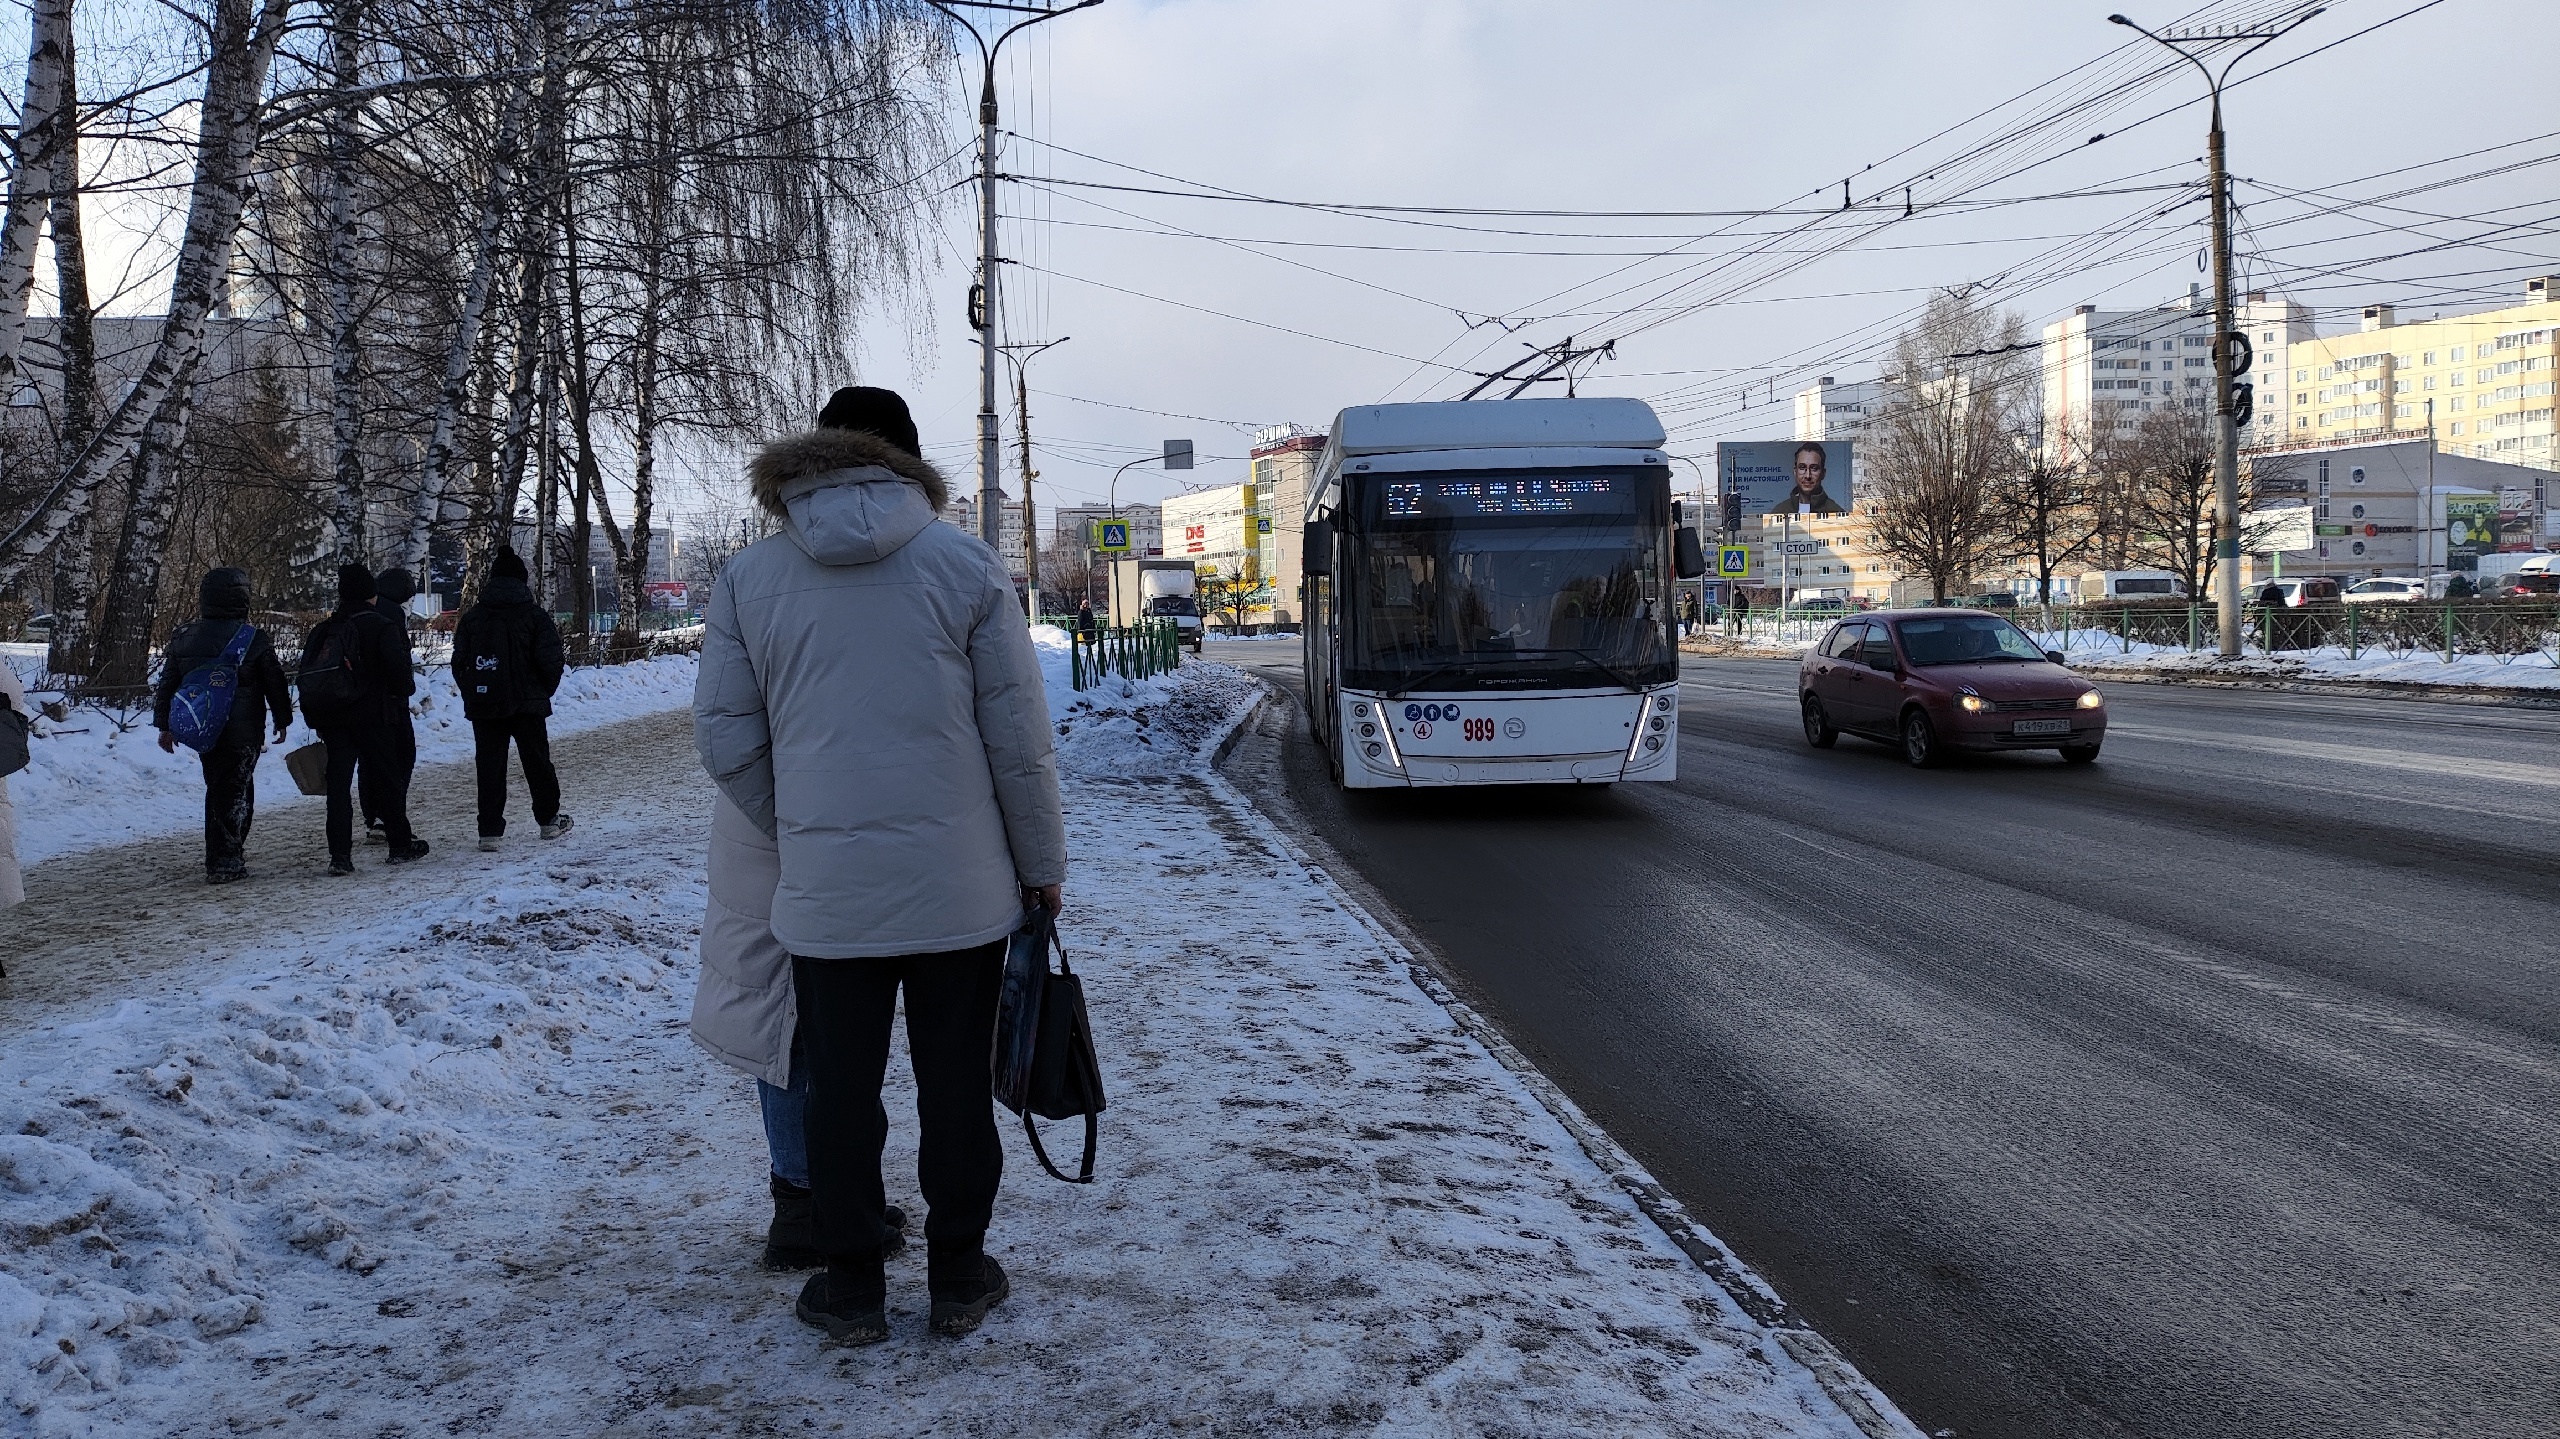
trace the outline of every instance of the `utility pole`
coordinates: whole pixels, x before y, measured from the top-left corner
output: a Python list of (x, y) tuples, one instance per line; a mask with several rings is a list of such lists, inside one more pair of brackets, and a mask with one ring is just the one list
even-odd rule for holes
[[(2195, 66), (2207, 82), (2211, 104), (2208, 144), (2212, 256), (2216, 332), (2213, 347), (2216, 374), (2215, 567), (2218, 655), (2234, 659), (2242, 655), (2243, 616), (2240, 592), (2237, 472), (2238, 376), (2251, 352), (2246, 337), (2235, 328), (2226, 157), (2221, 93), (2232, 69), (2243, 59), (2324, 11), (2315, 7), (2274, 29), (2210, 28), (2179, 32), (2153, 32), (2119, 13), (2108, 16), (2110, 22), (2137, 31)], [(2215, 70), (2192, 52), (2245, 43), (2245, 47)]]
[[(983, 75), (979, 106), (979, 165), (981, 237), (979, 275), (972, 292), (968, 319), (978, 333), (982, 351), (981, 404), (978, 417), (980, 538), (1000, 550), (1002, 494), (1000, 480), (996, 325), (998, 292), (996, 219), (997, 149), (999, 110), (995, 86), (995, 63), (1003, 42), (1027, 27), (1103, 2), (1099, 0), (1082, 0), (1056, 8), (994, 0), (928, 0), (935, 8), (952, 17), (971, 37), (981, 51)], [(1023, 14), (1030, 16), (994, 33), (992, 40), (963, 12), (964, 8)]]
[[(1067, 342), (1068, 336), (1057, 340), (1045, 342), (1028, 342), (999, 346), (1015, 366), (1022, 480), (1024, 491), (1024, 524), (1027, 574), (1026, 617), (1035, 624), (1039, 617), (1040, 591), (1036, 515), (1031, 485), (1038, 473), (1033, 467), (1027, 404), (1027, 363), (1046, 349)], [(1027, 350), (1028, 354), (1014, 355), (1015, 350)]]

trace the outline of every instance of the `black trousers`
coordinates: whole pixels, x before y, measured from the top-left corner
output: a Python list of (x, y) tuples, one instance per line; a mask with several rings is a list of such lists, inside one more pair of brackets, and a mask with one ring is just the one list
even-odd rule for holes
[(513, 741), (525, 779), (536, 823), (547, 824), (558, 818), (561, 800), (558, 776), (550, 755), (546, 717), (535, 714), (472, 720), (477, 783), (478, 833), (486, 838), (505, 834), (506, 770), (509, 742)]
[(199, 755), (205, 784), (205, 854), (208, 873), (235, 871), (244, 866), (244, 849), (254, 816), (254, 772), (263, 748), (259, 731), (251, 730), (246, 738), (227, 733), (213, 748)]
[[(413, 778), (416, 761), (416, 744), (412, 720), (404, 704), (386, 724), (385, 746), (391, 762), (400, 772), (399, 786), (404, 795)], [(368, 828), (382, 821), (382, 817), (375, 808), (375, 789), (361, 782), (357, 786), (357, 802)], [(360, 759), (358, 772), (361, 777), (364, 762)]]
[(390, 736), (392, 725), (379, 720), (369, 723), (323, 728), (318, 732), (327, 749), (327, 787), (326, 834), (332, 860), (352, 859), (355, 808), (352, 795), (360, 765), (369, 808), (384, 827), (387, 841), (394, 850), (405, 849), (414, 838), (406, 812), (409, 772), (396, 762), (398, 741)]
[(990, 1222), (1003, 1164), (991, 1089), (991, 1045), (1005, 944), (999, 941), (964, 951), (875, 959), (793, 959), (793, 972), (810, 1088), (804, 1120), (813, 1203), (813, 1247), (829, 1256), (858, 1256), (878, 1249), (888, 1238), (881, 1159), (889, 1126), (881, 1091), (900, 990), (904, 992), (909, 1047), (917, 1086), (920, 1188), (928, 1209), (924, 1230), (929, 1252), (974, 1259)]

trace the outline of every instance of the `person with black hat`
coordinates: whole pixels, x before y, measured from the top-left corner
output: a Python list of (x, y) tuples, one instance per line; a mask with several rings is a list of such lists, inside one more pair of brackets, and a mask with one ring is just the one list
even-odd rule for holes
[[(374, 609), (405, 632), (408, 626), (408, 601), (418, 592), (416, 581), (408, 569), (395, 567), (377, 574)], [(383, 745), (393, 757), (399, 772), (398, 781), (404, 792), (414, 777), (416, 750), (414, 728), (405, 703), (395, 715), (389, 717)], [(387, 842), (383, 822), (372, 805), (373, 787), (363, 783), (360, 772), (357, 794), (369, 842)]]
[(551, 703), (565, 672), (565, 649), (549, 610), (535, 602), (526, 565), (511, 548), (501, 548), (493, 559), (476, 602), (457, 623), (451, 664), (473, 732), (476, 768), (479, 848), (495, 852), (505, 831), (506, 769), (509, 745), (514, 745), (527, 785), (534, 818), (544, 839), (555, 839), (571, 830), (573, 822), (561, 809), (561, 790), (546, 736)]
[[(805, 1064), (809, 1247), (828, 1264), (803, 1287), (795, 1312), (840, 1344), (888, 1339), (885, 1258), (900, 1245), (880, 1166), (888, 1126), (880, 1091), (895, 1016), (903, 1009), (916, 1086), (930, 1328), (951, 1337), (973, 1331), (1010, 1292), (1008, 1275), (984, 1248), (1003, 1169), (993, 1112), (990, 1043), (1005, 945), (1032, 903), (1056, 914), (1067, 864), (1044, 681), (1008, 570), (992, 548), (939, 519), (947, 498), (944, 478), (924, 459), (903, 399), (886, 389), (840, 389), (813, 430), (768, 443), (749, 467), (753, 495), (781, 530), (728, 561), (708, 607), (694, 706), (697, 749), (721, 793), (714, 833), (754, 835), (775, 845), (777, 879), (767, 888), (734, 875), (721, 901), (744, 913), (767, 894), (769, 943), (749, 943), (750, 966), (727, 965), (707, 926), (703, 996), (697, 996), (695, 1036), (767, 1081), (795, 1082), (794, 1036)], [(715, 844), (715, 866), (750, 849)]]
[(207, 746), (203, 733), (189, 737), (191, 747), (198, 746), (205, 784), (205, 843), (207, 883), (222, 884), (246, 878), (244, 848), (254, 815), (254, 772), (263, 747), (261, 716), (271, 712), (277, 742), (283, 742), (293, 714), (288, 682), (267, 632), (250, 624), (251, 583), (245, 570), (226, 567), (208, 571), (200, 584), (200, 617), (176, 630), (167, 646), (154, 694), (154, 718), (162, 750), (174, 753), (180, 738), (173, 725), (173, 705), (191, 677), (208, 667), (228, 666), (231, 674), (227, 716)]
[(415, 691), (412, 651), (405, 626), (393, 624), (375, 608), (376, 583), (370, 570), (351, 562), (338, 569), (338, 608), (308, 636), (296, 680), (305, 715), (327, 747), (327, 831), (331, 875), (353, 874), (352, 848), (356, 814), (351, 792), (361, 762), (373, 809), (384, 824), (390, 863), (403, 864), (425, 857), (429, 844), (413, 833), (407, 815), (407, 773), (388, 741), (395, 712), (405, 728), (408, 699)]

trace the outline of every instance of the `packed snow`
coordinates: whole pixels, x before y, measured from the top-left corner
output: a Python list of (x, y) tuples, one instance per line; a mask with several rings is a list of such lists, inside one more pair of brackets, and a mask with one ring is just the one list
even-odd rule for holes
[[(163, 983), (101, 982), (0, 1017), (0, 1429), (37, 1435), (217, 1435), (255, 1427), (346, 1434), (1057, 1433), (1613, 1433), (1851, 1437), (1859, 1432), (1789, 1349), (1705, 1276), (1535, 1097), (1419, 987), (1399, 950), (1198, 761), (1256, 700), (1244, 676), (1196, 661), (1176, 675), (1080, 695), (1055, 687), (1072, 858), (1064, 936), (1091, 1003), (1110, 1097), (1096, 1185), (1062, 1186), (1038, 1172), (1015, 1126), (990, 1246), (1012, 1272), (1013, 1296), (965, 1342), (926, 1335), (921, 1253), (892, 1262), (892, 1343), (834, 1351), (789, 1311), (802, 1277), (758, 1270), (766, 1161), (751, 1084), (687, 1040), (708, 791), (674, 714), (642, 715), (609, 734), (629, 770), (568, 838), (330, 882), (281, 880), (210, 890), (185, 873), (9, 962), (16, 984), (143, 936), (159, 944)], [(891, 1195), (918, 1211), (906, 1066), (891, 1062)]]
[[(174, 755), (160, 751), (148, 710), (116, 711), (79, 705), (63, 721), (38, 720), (28, 768), (6, 779), (18, 817), (18, 858), (28, 865), (103, 845), (196, 828), (203, 823), (203, 782), (196, 754), (181, 747)], [(690, 703), (696, 662), (690, 655), (568, 670), (555, 701), (550, 731), (555, 737)], [(450, 669), (421, 665), (412, 711), (421, 765), (470, 759), (471, 731)], [(298, 715), (283, 744), (270, 744), (256, 771), (261, 816), (300, 806), (320, 803), (300, 796), (285, 766), (285, 753), (318, 739)], [(6, 657), (31, 680), (43, 661), (43, 646), (10, 646)]]

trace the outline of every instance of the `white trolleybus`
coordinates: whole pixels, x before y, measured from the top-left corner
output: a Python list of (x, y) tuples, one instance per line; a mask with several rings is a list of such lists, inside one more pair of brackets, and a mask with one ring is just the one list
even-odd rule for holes
[(1594, 784), (1675, 779), (1678, 663), (1672, 603), (1676, 547), (1682, 573), (1700, 567), (1694, 536), (1676, 534), (1664, 429), (1648, 405), (1631, 398), (1396, 403), (1347, 409), (1338, 416), (1311, 490), (1306, 517), (1304, 663), (1313, 726), (1338, 780), (1349, 789), (1531, 783)]

